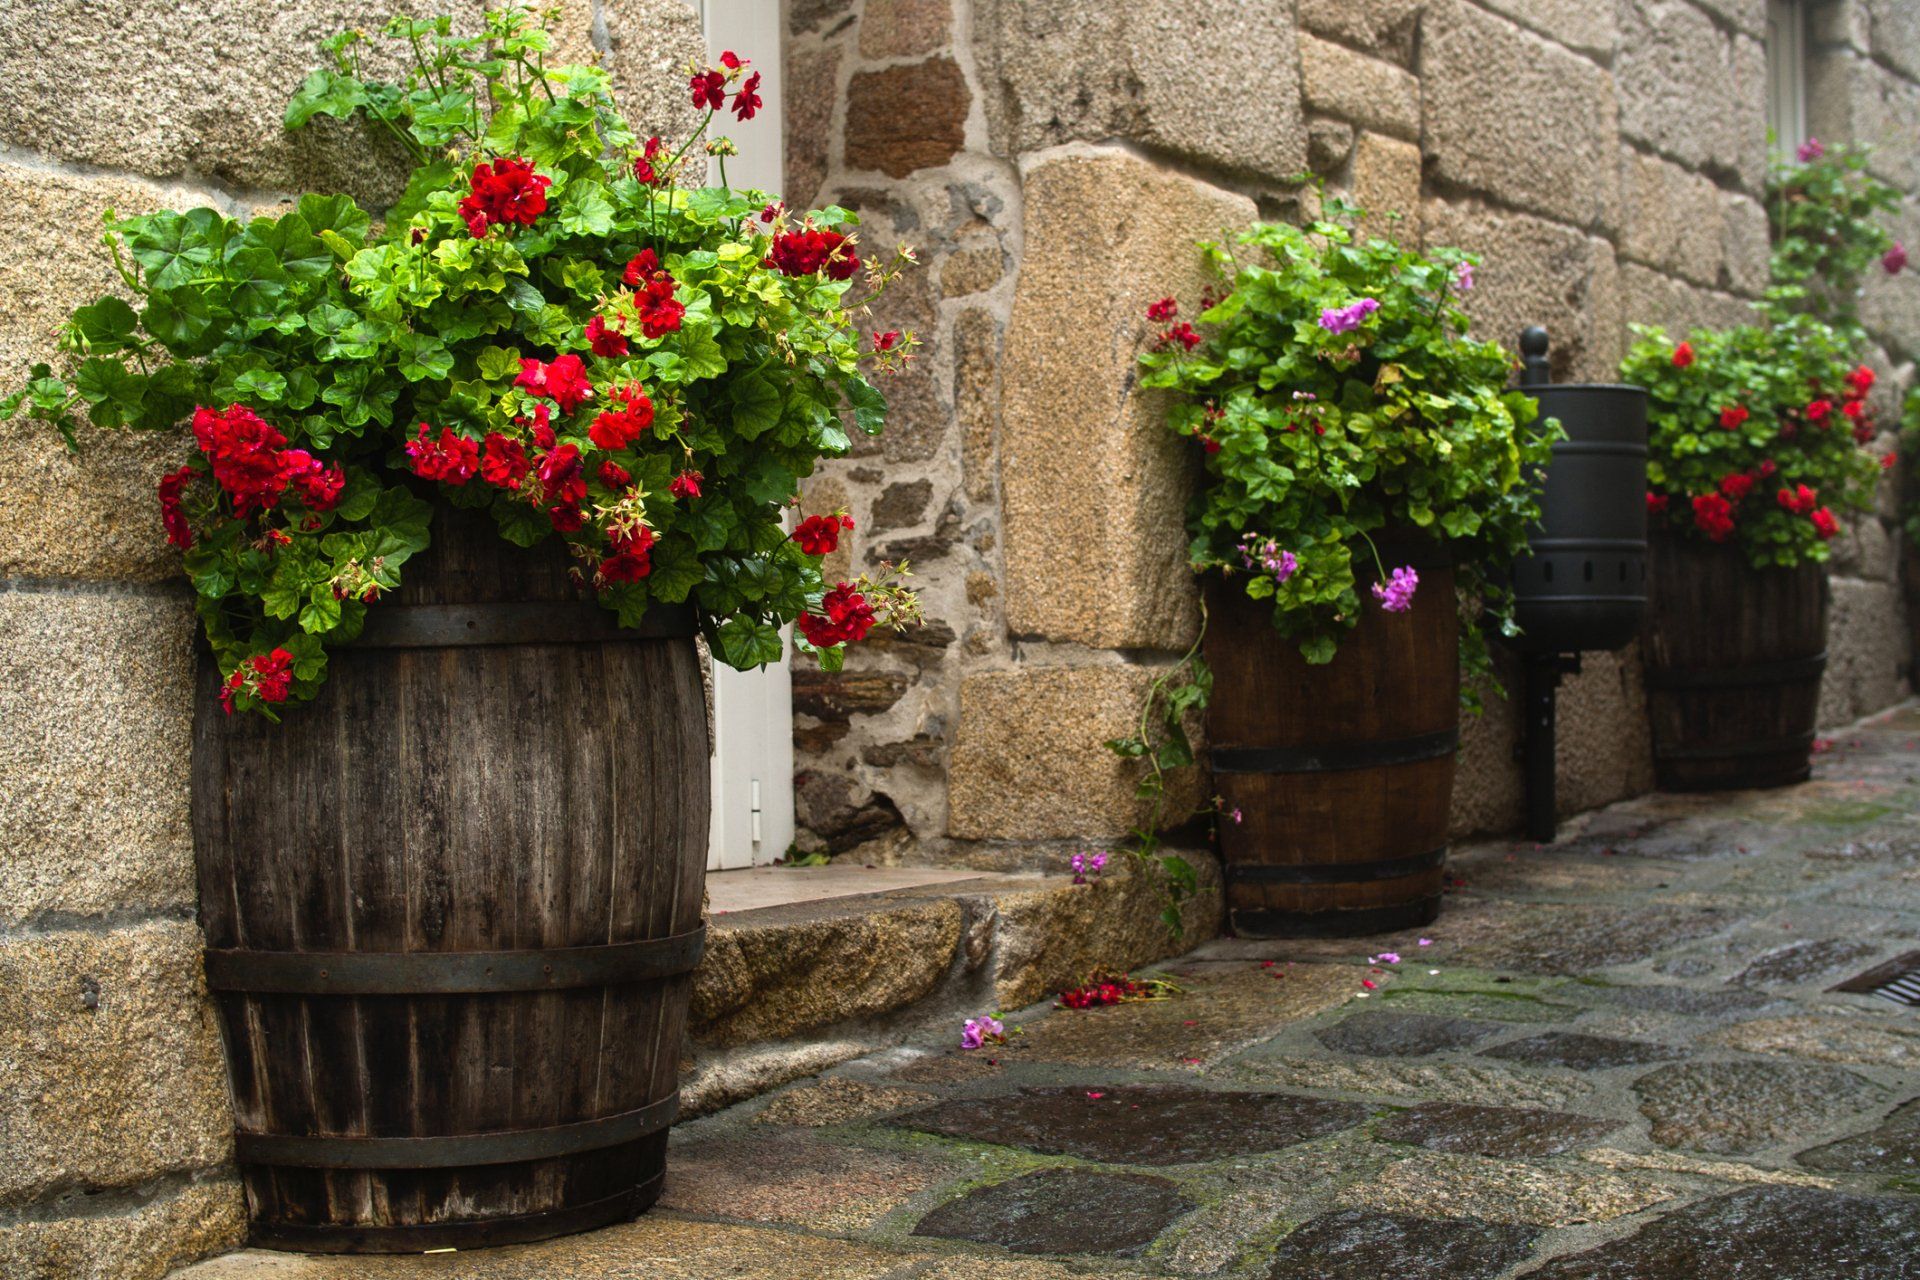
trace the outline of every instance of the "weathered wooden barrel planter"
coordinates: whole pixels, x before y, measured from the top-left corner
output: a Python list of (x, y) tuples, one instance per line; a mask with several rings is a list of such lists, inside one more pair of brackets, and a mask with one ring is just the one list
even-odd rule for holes
[(708, 737), (691, 614), (657, 607), (634, 632), (571, 587), (558, 546), (526, 551), (502, 542), (489, 519), (447, 509), (437, 521), (432, 549), (407, 565), (404, 588), (371, 610), (363, 638), (334, 652), (322, 697), (276, 723), (220, 713), (217, 670), (203, 662), (194, 749), (193, 816), (209, 979), (222, 1021), (254, 1242), (316, 1252), (405, 1252), (529, 1241), (633, 1217), (660, 1193), (692, 969), (702, 950), (702, 886), (708, 819)]
[(1211, 581), (1205, 656), (1216, 681), (1206, 723), (1215, 788), (1242, 820), (1219, 825), (1229, 906), (1235, 931), (1247, 936), (1351, 936), (1419, 926), (1438, 914), (1459, 728), (1459, 643), (1452, 567), (1437, 547), (1411, 556), (1381, 543), (1389, 566), (1413, 563), (1421, 581), (1408, 613), (1388, 614), (1370, 600), (1371, 564), (1358, 587), (1367, 607), (1329, 665), (1313, 666), (1272, 625), (1269, 604), (1248, 600), (1237, 582)]
[(1824, 667), (1829, 590), (1824, 567), (1813, 563), (1789, 569), (1753, 570), (1741, 550), (1656, 534), (1651, 543), (1651, 603), (1643, 642), (1657, 786), (1674, 791), (1777, 787), (1808, 778)]

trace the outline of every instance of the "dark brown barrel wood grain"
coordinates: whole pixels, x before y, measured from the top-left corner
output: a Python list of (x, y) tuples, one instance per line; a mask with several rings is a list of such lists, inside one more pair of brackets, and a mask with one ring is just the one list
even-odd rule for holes
[(1434, 918), (1439, 909), (1459, 725), (1458, 627), (1452, 569), (1443, 557), (1428, 549), (1424, 555), (1389, 555), (1389, 565), (1416, 563), (1422, 579), (1409, 612), (1389, 615), (1370, 596), (1371, 566), (1360, 588), (1365, 602), (1360, 622), (1329, 665), (1311, 666), (1272, 625), (1269, 604), (1247, 600), (1239, 582), (1213, 579), (1208, 590), (1210, 620), (1204, 652), (1216, 680), (1206, 725), (1216, 791), (1242, 821), (1219, 823), (1229, 907), (1236, 932), (1251, 936), (1350, 936), (1416, 926)]
[(1651, 542), (1650, 603), (1643, 641), (1657, 785), (1663, 790), (1684, 791), (1777, 787), (1808, 778), (1825, 658), (1829, 590), (1823, 566), (1814, 563), (1791, 569), (1755, 570), (1740, 550), (1657, 533)]
[(690, 620), (661, 611), (641, 633), (615, 633), (569, 583), (562, 548), (517, 549), (501, 541), (487, 518), (449, 511), (436, 521), (433, 548), (407, 566), (404, 589), (372, 608), (366, 646), (336, 649), (318, 701), (285, 713), (283, 723), (220, 711), (213, 663), (202, 661), (193, 763), (193, 821), (210, 979), (222, 1023), (254, 1242), (322, 1252), (407, 1252), (538, 1239), (634, 1216), (658, 1196), (677, 1082), (691, 971), (699, 952), (708, 812), (708, 733)]

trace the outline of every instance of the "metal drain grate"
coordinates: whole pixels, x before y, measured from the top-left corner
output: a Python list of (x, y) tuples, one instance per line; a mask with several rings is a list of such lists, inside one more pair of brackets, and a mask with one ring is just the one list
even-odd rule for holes
[(1875, 995), (1904, 1006), (1920, 1007), (1920, 951), (1913, 951), (1897, 957), (1835, 986), (1832, 991)]

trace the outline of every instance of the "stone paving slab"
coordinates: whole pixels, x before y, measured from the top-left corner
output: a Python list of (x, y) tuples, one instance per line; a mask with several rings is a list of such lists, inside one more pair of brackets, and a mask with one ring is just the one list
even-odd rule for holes
[[(1920, 707), (1843, 733), (1806, 785), (1776, 791), (1639, 798), (1575, 821), (1552, 847), (1493, 841), (1455, 854), (1453, 892), (1426, 930), (1354, 940), (1218, 939), (1154, 971), (1174, 985), (1168, 998), (1093, 1010), (989, 1008), (998, 980), (966, 979), (979, 1006), (903, 1047), (833, 1054), (840, 1066), (675, 1129), (663, 1208), (631, 1225), (525, 1248), (413, 1259), (322, 1259), (244, 1252), (188, 1269), (191, 1280), (678, 1280), (712, 1276), (754, 1280), (1349, 1280), (1920, 1280), (1920, 1013), (1830, 986), (1920, 944)], [(995, 1012), (1008, 1024), (1010, 1043), (960, 1051), (959, 1018)]]

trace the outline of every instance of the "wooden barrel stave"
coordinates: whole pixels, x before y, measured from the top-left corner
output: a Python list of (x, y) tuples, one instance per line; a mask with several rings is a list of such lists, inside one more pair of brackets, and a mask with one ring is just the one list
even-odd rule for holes
[[(697, 932), (705, 851), (708, 747), (698, 662), (685, 635), (583, 643), (336, 650), (322, 700), (277, 724), (218, 712), (216, 671), (203, 671), (196, 757), (195, 826), (209, 948), (276, 952), (400, 952), (545, 951)], [(618, 1115), (675, 1097), (690, 974), (563, 989), (442, 995), (215, 992), (229, 1053), (237, 1127), (243, 1134), (396, 1137), (521, 1132)], [(664, 1124), (615, 1144), (544, 1158), (453, 1168), (348, 1169), (242, 1162), (258, 1242), (313, 1251), (401, 1251), (532, 1239), (632, 1216), (657, 1196), (666, 1143)], [(436, 529), (436, 545), (385, 609), (520, 598), (573, 602), (563, 557), (521, 553), (455, 515)]]
[(1426, 924), (1438, 912), (1458, 734), (1458, 639), (1451, 568), (1430, 553), (1418, 566), (1423, 580), (1410, 613), (1390, 616), (1371, 604), (1330, 665), (1311, 666), (1273, 629), (1267, 604), (1247, 600), (1237, 583), (1215, 581), (1209, 588), (1210, 619), (1206, 656), (1216, 679), (1207, 725), (1217, 792), (1243, 819), (1220, 824), (1229, 905), (1237, 931), (1258, 936), (1346, 936)]
[(1643, 639), (1657, 786), (1669, 791), (1693, 791), (1784, 786), (1808, 778), (1824, 666), (1828, 592), (1824, 569), (1815, 563), (1790, 569), (1754, 570), (1740, 551), (1659, 534), (1652, 542), (1651, 606)]

